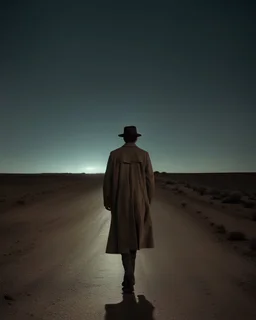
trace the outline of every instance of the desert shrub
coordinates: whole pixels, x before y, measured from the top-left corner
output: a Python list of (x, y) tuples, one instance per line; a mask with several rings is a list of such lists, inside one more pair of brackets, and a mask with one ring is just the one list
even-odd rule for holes
[(208, 194), (215, 196), (217, 196), (221, 197), (221, 191), (217, 189), (211, 188), (213, 189), (208, 189)]
[(252, 220), (255, 221), (256, 221), (256, 212), (255, 210), (252, 214)]
[(20, 205), (24, 205), (25, 204), (25, 200), (21, 199), (19, 200), (17, 200), (16, 203)]
[(255, 206), (255, 202), (251, 201), (244, 201), (246, 200), (242, 201), (244, 207), (247, 208), (254, 208)]
[(222, 198), (221, 194), (216, 194), (211, 196), (211, 200), (221, 200)]
[(184, 191), (180, 189), (178, 188), (180, 187), (173, 187), (172, 190), (174, 193), (179, 194), (184, 194)]
[(219, 233), (223, 234), (226, 233), (226, 228), (222, 225), (216, 225), (215, 228), (216, 228), (216, 232)]
[(246, 240), (246, 238), (245, 234), (239, 231), (231, 231), (233, 232), (229, 232), (228, 236), (228, 240), (235, 241), (241, 241)]
[(205, 195), (211, 195), (211, 189), (210, 188), (206, 188), (205, 193)]
[(242, 197), (241, 193), (236, 192), (234, 193), (233, 193), (223, 199), (222, 202), (225, 203), (237, 204), (241, 203), (241, 197)]
[(205, 195), (207, 190), (207, 188), (205, 187), (198, 187), (197, 190), (200, 195)]
[(187, 205), (187, 203), (183, 202), (180, 204), (184, 207), (188, 206)]
[(176, 184), (176, 182), (171, 180), (170, 180), (165, 183), (168, 185), (172, 185)]
[(256, 238), (254, 238), (250, 239), (250, 241), (249, 246), (251, 250), (256, 251)]
[(229, 196), (230, 194), (228, 191), (222, 190), (220, 194), (220, 197), (223, 199)]
[(14, 301), (15, 300), (11, 295), (7, 294), (5, 294), (4, 297), (5, 300)]

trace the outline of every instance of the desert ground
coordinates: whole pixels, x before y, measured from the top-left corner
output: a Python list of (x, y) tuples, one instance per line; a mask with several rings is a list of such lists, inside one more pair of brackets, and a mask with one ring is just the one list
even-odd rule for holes
[(129, 295), (121, 296), (121, 284), (123, 273), (120, 256), (104, 254), (110, 222), (110, 213), (104, 209), (102, 198), (103, 175), (66, 174), (18, 175), (0, 174), (0, 319), (7, 320), (45, 319), (104, 320), (130, 319), (137, 320), (207, 320), (216, 319), (249, 320), (256, 319), (256, 173), (198, 174), (169, 174), (156, 172), (156, 189), (152, 209), (155, 244), (155, 249), (140, 250), (137, 257), (135, 296)]

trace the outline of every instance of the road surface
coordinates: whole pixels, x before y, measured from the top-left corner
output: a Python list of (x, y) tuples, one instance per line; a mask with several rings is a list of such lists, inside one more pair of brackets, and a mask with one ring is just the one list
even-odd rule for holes
[(136, 286), (135, 297), (129, 296), (122, 301), (121, 284), (123, 273), (120, 256), (104, 254), (110, 222), (110, 213), (103, 208), (101, 178), (95, 178), (89, 185), (80, 184), (37, 203), (15, 209), (0, 216), (0, 235), (2, 255), (0, 259), (0, 291), (2, 298), (0, 305), (0, 320), (48, 319), (65, 320), (115, 320), (119, 319), (172, 320), (197, 320), (226, 319), (239, 320), (256, 319), (255, 267), (221, 243), (193, 217), (180, 208), (172, 206), (162, 190), (158, 188), (152, 207), (152, 214), (156, 249), (141, 250), (138, 254), (136, 272)]

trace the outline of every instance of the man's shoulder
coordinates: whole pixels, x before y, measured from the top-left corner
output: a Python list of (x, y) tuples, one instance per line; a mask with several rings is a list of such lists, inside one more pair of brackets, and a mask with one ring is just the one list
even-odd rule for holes
[(148, 154), (149, 153), (145, 150), (137, 146), (138, 151), (144, 154)]
[(118, 155), (122, 153), (126, 153), (128, 149), (129, 150), (134, 150), (132, 151), (135, 152), (146, 155), (147, 154), (149, 153), (145, 150), (141, 148), (136, 145), (132, 147), (131, 146), (132, 149), (129, 148), (131, 147), (129, 147), (122, 146), (118, 148), (111, 151), (110, 154), (113, 156)]
[(145, 158), (148, 154), (149, 153), (145, 150), (141, 148), (140, 149), (137, 145), (133, 147), (127, 147), (123, 146), (114, 150), (113, 150), (110, 152), (110, 156), (113, 158), (118, 158), (129, 155), (133, 155), (137, 154), (141, 159), (145, 159)]
[(122, 147), (118, 147), (120, 148), (115, 149), (110, 152), (110, 155), (115, 155), (121, 152)]

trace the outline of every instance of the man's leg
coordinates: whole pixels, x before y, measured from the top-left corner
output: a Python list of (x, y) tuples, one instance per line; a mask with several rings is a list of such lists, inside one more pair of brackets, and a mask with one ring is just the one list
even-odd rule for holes
[(135, 273), (135, 264), (137, 251), (135, 250), (131, 250), (130, 252), (131, 256), (131, 260), (133, 273), (134, 285), (135, 283), (135, 275), (134, 277)]
[(122, 261), (124, 269), (124, 278), (122, 284), (124, 292), (125, 291), (133, 292), (134, 279), (133, 268), (133, 264), (132, 260), (131, 253), (122, 253)]

